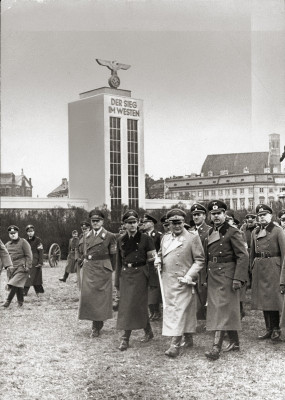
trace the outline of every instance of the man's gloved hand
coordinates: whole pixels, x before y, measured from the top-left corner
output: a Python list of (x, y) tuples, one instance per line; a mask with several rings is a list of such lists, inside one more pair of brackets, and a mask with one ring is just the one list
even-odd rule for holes
[(193, 283), (193, 281), (191, 277), (186, 275), (187, 276), (181, 277), (179, 277), (177, 278), (180, 284), (181, 283), (187, 284), (189, 285)]
[(285, 293), (285, 284), (281, 284), (280, 287), (280, 293), (284, 295)]
[(238, 280), (234, 279), (233, 281), (232, 288), (234, 291), (241, 289), (242, 285), (242, 282)]

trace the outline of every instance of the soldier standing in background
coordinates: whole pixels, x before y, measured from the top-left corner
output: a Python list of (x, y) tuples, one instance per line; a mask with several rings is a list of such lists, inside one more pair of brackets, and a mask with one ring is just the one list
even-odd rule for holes
[[(148, 301), (149, 313), (150, 321), (160, 320), (161, 316), (160, 309), (161, 297), (161, 293), (158, 275), (153, 263), (149, 263), (149, 284)], [(146, 213), (143, 218), (144, 232), (149, 236), (150, 236), (153, 241), (155, 248), (157, 252), (159, 251), (162, 233), (158, 231), (154, 227), (157, 221), (154, 217)]]
[(72, 238), (69, 239), (67, 262), (63, 278), (60, 278), (59, 281), (66, 282), (67, 279), (70, 273), (75, 273), (76, 271), (76, 256), (78, 245), (79, 245), (78, 232), (77, 230), (73, 230), (72, 233)]
[(281, 268), (284, 268), (285, 246), (285, 233), (280, 227), (272, 222), (272, 209), (267, 205), (261, 204), (256, 207), (256, 212), (259, 218), (260, 226), (255, 229), (252, 234), (250, 258), (250, 262), (252, 273), (252, 309), (263, 311), (266, 329), (265, 333), (258, 336), (259, 340), (270, 339), (275, 342), (280, 340), (280, 328), (279, 323), (283, 300), (280, 290), (280, 283), (282, 284)]
[(160, 221), (162, 223), (164, 231), (164, 234), (167, 234), (171, 232), (170, 230), (170, 226), (169, 222), (166, 217), (166, 215), (162, 216), (162, 217)]
[(248, 260), (249, 260), (247, 251), (241, 231), (227, 223), (225, 212), (228, 206), (220, 200), (213, 200), (208, 205), (208, 209), (211, 214), (211, 219), (214, 225), (210, 230), (208, 236), (205, 241), (205, 249), (207, 260), (207, 276), (208, 298), (206, 330), (215, 332), (212, 350), (205, 352), (206, 357), (212, 360), (216, 360), (219, 358), (225, 333), (227, 331), (230, 343), (224, 351), (236, 351), (240, 349), (239, 342), (238, 331), (242, 329), (241, 325), (240, 310), (240, 290), (247, 278)]
[[(192, 215), (195, 227), (191, 228), (191, 231), (195, 232), (199, 235), (203, 248), (204, 246), (205, 240), (211, 227), (205, 223), (207, 212), (206, 208), (202, 205), (198, 203), (195, 203), (191, 206), (190, 211)], [(206, 264), (204, 267), (199, 273), (199, 277), (198, 281), (197, 288), (199, 295), (199, 300), (197, 304), (197, 320), (206, 320), (206, 312), (207, 292), (207, 288), (205, 284), (206, 282)]]
[(90, 223), (87, 221), (82, 221), (80, 227), (81, 225), (81, 230), (82, 232), (79, 237), (78, 247), (75, 250), (76, 269), (77, 277), (77, 281), (79, 290), (81, 290), (81, 279), (82, 281), (81, 271), (84, 259), (84, 253), (86, 256), (86, 235), (90, 230)]
[(112, 318), (112, 273), (115, 268), (117, 246), (115, 234), (108, 231), (103, 227), (105, 215), (99, 210), (93, 210), (89, 213), (92, 229), (83, 236), (83, 246), (79, 246), (79, 258), (83, 259), (81, 288), (79, 306), (79, 320), (92, 320), (92, 325), (91, 338), (98, 337), (103, 326), (105, 320)]
[(138, 231), (138, 214), (135, 210), (130, 210), (124, 214), (123, 219), (126, 229), (126, 233), (118, 238), (117, 265), (115, 279), (115, 286), (120, 295), (117, 322), (117, 330), (125, 330), (118, 350), (125, 351), (129, 346), (129, 341), (132, 330), (140, 329), (144, 329), (145, 334), (141, 341), (146, 343), (153, 338), (153, 334), (149, 320), (148, 311), (148, 282), (149, 272), (148, 263), (153, 261), (156, 255), (155, 247), (151, 238), (147, 235)]
[[(246, 223), (242, 225), (241, 230), (243, 232), (247, 245), (248, 252), (250, 255), (251, 238), (253, 230), (256, 228), (256, 214), (252, 213), (248, 213), (245, 217), (245, 219)], [(248, 273), (249, 277), (249, 280), (246, 287), (251, 288), (252, 277), (250, 268), (250, 264)]]
[(7, 308), (16, 294), (19, 308), (23, 305), (24, 299), (23, 292), (25, 283), (29, 274), (29, 271), (32, 266), (32, 251), (30, 246), (26, 240), (19, 237), (19, 228), (14, 225), (10, 225), (8, 229), (10, 240), (6, 243), (6, 247), (12, 260), (13, 266), (7, 268), (8, 285), (10, 292), (8, 296), (6, 301), (3, 306)]
[(281, 210), (278, 214), (278, 218), (280, 219), (280, 224), (281, 228), (285, 231), (285, 209)]
[(33, 256), (32, 267), (30, 270), (29, 277), (25, 283), (24, 292), (24, 296), (26, 296), (31, 286), (33, 286), (36, 294), (38, 297), (40, 293), (44, 293), (42, 274), (43, 258), (43, 245), (41, 239), (35, 235), (35, 229), (33, 225), (28, 225), (26, 228), (27, 236), (28, 236), (27, 240), (31, 247), (32, 252)]

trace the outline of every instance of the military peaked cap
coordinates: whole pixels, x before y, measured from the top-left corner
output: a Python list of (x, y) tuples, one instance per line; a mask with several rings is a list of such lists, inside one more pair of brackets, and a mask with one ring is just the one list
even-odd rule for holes
[(149, 221), (154, 223), (155, 225), (157, 222), (157, 220), (152, 216), (148, 214), (144, 214), (144, 216), (142, 222), (149, 222)]
[(166, 216), (167, 215), (163, 215), (161, 219), (160, 220), (161, 223), (164, 224), (169, 224), (169, 222)]
[(124, 214), (122, 220), (124, 221), (122, 222), (138, 221), (138, 214), (137, 212), (133, 210), (130, 210), (128, 211)]
[(228, 218), (232, 218), (235, 224), (239, 224), (240, 221), (239, 220), (235, 218), (234, 213), (235, 212), (231, 210), (227, 210), (226, 213), (226, 220), (228, 216)]
[(170, 221), (182, 220), (184, 221), (186, 214), (183, 210), (179, 209), (175, 208), (177, 209), (171, 209), (168, 213), (167, 211), (166, 218)]
[(35, 229), (33, 225), (30, 224), (26, 226), (25, 230), (28, 231), (29, 229), (33, 229), (34, 230)]
[(94, 218), (102, 219), (102, 221), (105, 217), (102, 211), (94, 209), (95, 210), (91, 210), (89, 214), (89, 218), (93, 218), (96, 219)]
[(201, 213), (201, 212), (205, 213), (207, 212), (206, 208), (202, 205), (198, 203), (195, 203), (191, 206), (190, 211), (193, 214), (197, 213)]
[(82, 221), (80, 225), (82, 227), (86, 226), (84, 227), (90, 227), (90, 223), (86, 221)]
[(252, 213), (247, 213), (249, 214), (246, 214), (245, 218), (248, 219), (250, 218), (255, 219), (256, 218), (256, 214)]
[(9, 233), (14, 233), (19, 231), (19, 228), (15, 225), (10, 225), (7, 230), (8, 230)]
[(272, 214), (272, 208), (265, 204), (260, 204), (259, 205), (258, 204), (256, 208), (256, 212), (259, 216), (260, 215), (268, 213)]
[(227, 204), (220, 200), (212, 200), (214, 201), (210, 201), (208, 205), (208, 209), (210, 212), (211, 213), (222, 211), (226, 211), (227, 209)]

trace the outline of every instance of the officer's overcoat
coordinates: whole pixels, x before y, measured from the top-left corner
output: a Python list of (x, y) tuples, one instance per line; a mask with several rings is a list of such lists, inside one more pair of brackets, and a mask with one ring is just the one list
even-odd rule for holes
[(38, 237), (34, 236), (30, 239), (29, 237), (27, 240), (31, 248), (33, 256), (32, 265), (32, 267), (29, 272), (29, 277), (25, 283), (25, 287), (29, 287), (35, 285), (42, 285), (43, 282), (42, 277), (42, 267), (35, 267), (38, 265), (43, 265), (43, 245), (41, 239)]
[(13, 263), (13, 267), (9, 267), (7, 271), (8, 285), (23, 288), (28, 277), (29, 271), (32, 265), (32, 253), (31, 248), (27, 241), (21, 237), (16, 240), (6, 242), (6, 247), (9, 253)]
[[(161, 302), (161, 297), (159, 279), (155, 268), (153, 263), (149, 263), (149, 287), (148, 300), (148, 304), (156, 304), (160, 302)], [(157, 252), (159, 251), (162, 234), (162, 233), (156, 230), (153, 230), (149, 236), (150, 236), (154, 243), (155, 248)]]
[[(200, 320), (204, 320), (206, 317), (206, 312), (207, 292), (207, 288), (205, 284), (207, 279), (206, 278), (206, 263), (203, 268), (199, 273), (199, 277), (197, 285), (197, 289), (199, 293), (199, 299), (197, 302), (197, 319)], [(205, 221), (197, 228), (192, 228), (191, 231), (198, 234), (202, 243), (203, 248), (204, 247), (204, 243), (208, 235), (208, 233), (211, 228), (211, 226), (207, 225)]]
[(252, 308), (255, 309), (267, 311), (281, 311), (283, 298), (280, 292), (280, 284), (283, 278), (280, 276), (282, 264), (284, 265), (285, 247), (285, 235), (282, 229), (271, 221), (264, 230), (258, 227), (253, 231), (251, 244), (250, 259), (252, 274)]
[(117, 265), (115, 279), (115, 285), (120, 291), (120, 297), (117, 322), (117, 329), (122, 330), (128, 330), (141, 329), (146, 327), (148, 320), (148, 288), (149, 270), (148, 263), (153, 261), (156, 253), (154, 244), (151, 238), (145, 234), (138, 231), (134, 237), (129, 237), (128, 232), (118, 238), (118, 242)]
[(197, 281), (198, 277), (198, 272), (204, 267), (205, 259), (204, 252), (201, 241), (198, 235), (183, 228), (183, 231), (178, 237), (171, 234), (163, 236), (159, 253), (162, 264), (162, 281), (165, 298), (165, 306), (163, 312), (163, 325), (162, 334), (166, 336), (179, 336), (188, 333), (195, 332), (197, 323), (196, 312), (197, 304), (196, 293), (193, 286), (179, 283), (177, 277), (183, 277), (187, 274)]
[(65, 272), (70, 273), (75, 273), (76, 271), (76, 263), (75, 254), (79, 244), (79, 239), (77, 238), (70, 238), (69, 241), (68, 251), (67, 264), (65, 270)]
[(83, 263), (82, 270), (82, 277), (79, 307), (79, 320), (103, 321), (112, 318), (112, 272), (115, 267), (116, 249), (116, 239), (114, 234), (102, 228), (98, 236), (95, 237), (94, 230), (89, 231), (85, 237), (86, 243), (86, 252), (85, 256), (82, 253), (78, 255), (85, 257)]
[(248, 254), (243, 236), (240, 230), (231, 226), (226, 221), (217, 231), (211, 228), (205, 242), (205, 252), (207, 259), (208, 306), (207, 307), (207, 316), (206, 327), (208, 331), (217, 330), (241, 330), (240, 309), (240, 295), (239, 290), (235, 291), (232, 290), (233, 279), (245, 282), (247, 278), (247, 272), (249, 259)]

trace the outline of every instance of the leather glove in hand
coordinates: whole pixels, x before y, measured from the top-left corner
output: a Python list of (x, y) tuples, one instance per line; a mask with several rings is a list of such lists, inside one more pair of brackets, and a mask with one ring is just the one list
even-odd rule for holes
[(177, 278), (180, 283), (188, 284), (192, 284), (193, 282), (192, 278), (189, 276), (185, 276), (183, 277), (179, 277)]
[(242, 285), (242, 282), (238, 280), (234, 279), (233, 281), (232, 288), (234, 291), (241, 289)]

